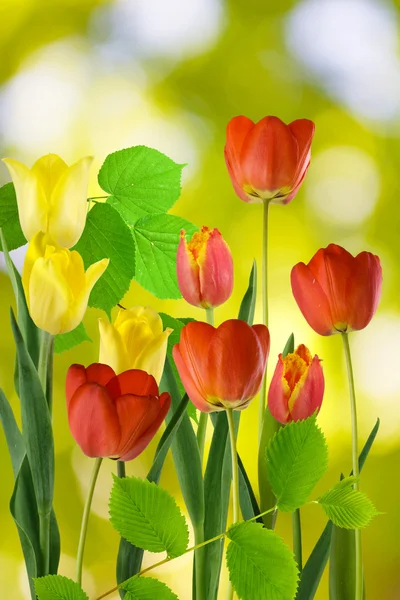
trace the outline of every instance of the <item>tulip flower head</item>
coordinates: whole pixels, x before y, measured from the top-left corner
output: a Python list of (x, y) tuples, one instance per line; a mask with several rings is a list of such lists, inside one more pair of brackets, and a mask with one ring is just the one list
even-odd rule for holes
[(309, 166), (311, 154), (311, 145), (315, 129), (315, 125), (312, 121), (305, 119), (296, 120), (287, 125), (278, 118), (273, 116), (267, 116), (256, 124), (245, 116), (237, 116), (228, 123), (225, 150), (225, 158), (229, 174), (236, 193), (243, 201), (250, 203), (258, 203), (269, 202), (280, 204), (287, 204), (294, 198), (300, 187)]
[(108, 365), (94, 363), (87, 368), (76, 364), (69, 368), (66, 381), (66, 392), (68, 419), (72, 435), (85, 454), (90, 457), (108, 457), (125, 461), (131, 460), (139, 455), (147, 446), (153, 438), (163, 421), (170, 407), (171, 401), (170, 395), (166, 392), (159, 395), (158, 387), (154, 377), (140, 370), (129, 370), (117, 376)]
[(187, 302), (197, 307), (212, 308), (221, 305), (230, 297), (233, 287), (233, 263), (230, 249), (218, 229), (210, 229), (204, 226), (201, 231), (195, 233), (190, 241), (186, 241), (184, 229), (181, 232), (181, 236), (177, 254), (177, 274), (180, 291)]
[(220, 411), (229, 408), (240, 410), (245, 409), (260, 389), (270, 348), (270, 339), (268, 329), (263, 325), (250, 326), (242, 320), (227, 320), (217, 328), (202, 322), (191, 322), (183, 327), (179, 344), (174, 345), (173, 356), (182, 382), (191, 400), (200, 411), (207, 412)]
[(70, 167), (56, 154), (49, 154), (42, 157), (30, 168), (17, 160), (10, 158), (2, 159), (9, 171), (13, 181), (16, 193), (20, 224), (25, 237), (29, 242), (37, 232), (47, 233), (61, 247), (70, 248), (75, 245), (81, 236), (85, 226), (87, 211), (87, 191), (92, 157), (84, 157)]
[(376, 311), (380, 300), (382, 284), (382, 270), (379, 257), (367, 252), (362, 252), (355, 257), (338, 245), (330, 244), (327, 248), (319, 250), (307, 265), (299, 263), (292, 269), (291, 278), (292, 291), (296, 301), (303, 315), (311, 327), (321, 335), (329, 335), (363, 329), (368, 325)]
[(108, 265), (110, 259), (103, 259), (90, 266), (85, 273), (82, 257), (77, 251), (71, 251), (61, 247), (49, 238), (47, 234), (39, 232), (33, 238), (29, 244), (23, 268), (22, 281), (30, 314), (35, 324), (40, 328), (53, 335), (69, 332), (79, 325), (83, 318), (86, 310), (90, 293), (95, 284), (104, 272)]
[(173, 329), (167, 328), (163, 331), (163, 325), (162, 320), (158, 313), (149, 307), (138, 306), (126, 310), (121, 308), (113, 325), (106, 319), (99, 318), (100, 342), (99, 362), (110, 365), (117, 374), (130, 369), (141, 369), (152, 375), (159, 385), (164, 366), (167, 349), (168, 338)]
[(324, 391), (324, 376), (318, 355), (313, 357), (306, 346), (300, 344), (294, 353), (289, 353), (284, 359), (281, 353), (270, 385), (268, 396), (268, 407), (273, 417), (282, 424), (310, 417), (321, 407)]

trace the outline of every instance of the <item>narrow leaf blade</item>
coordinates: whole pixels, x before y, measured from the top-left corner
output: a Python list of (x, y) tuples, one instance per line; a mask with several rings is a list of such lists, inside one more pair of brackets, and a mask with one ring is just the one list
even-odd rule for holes
[(254, 259), (250, 274), (248, 287), (242, 300), (239, 312), (238, 319), (245, 321), (250, 325), (252, 325), (254, 320), (255, 307), (257, 294), (257, 265)]
[[(9, 251), (20, 247), (27, 243), (27, 241), (22, 231), (20, 224), (16, 197), (14, 185), (11, 183), (7, 183), (0, 188), (0, 230), (1, 228)], [(0, 252), (3, 248), (3, 245), (0, 239)]]
[(16, 478), (25, 455), (25, 446), (22, 435), (17, 424), (11, 407), (6, 397), (0, 388), (0, 417), (5, 435), (12, 464), (14, 479)]

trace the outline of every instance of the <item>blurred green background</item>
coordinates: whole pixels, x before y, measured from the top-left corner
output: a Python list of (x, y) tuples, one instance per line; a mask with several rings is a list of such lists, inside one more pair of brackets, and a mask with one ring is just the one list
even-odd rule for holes
[[(362, 477), (362, 486), (383, 513), (363, 534), (367, 597), (371, 600), (400, 599), (399, 542), (400, 376), (398, 342), (400, 335), (399, 255), (400, 211), (400, 72), (398, 3), (375, 0), (313, 0), (268, 2), (256, 0), (0, 0), (0, 153), (31, 164), (41, 155), (54, 151), (70, 163), (89, 153), (95, 156), (89, 195), (98, 193), (96, 174), (108, 152), (140, 143), (153, 146), (185, 164), (183, 192), (173, 211), (197, 224), (220, 228), (235, 256), (235, 289), (231, 299), (215, 313), (217, 322), (236, 315), (254, 257), (261, 256), (261, 206), (247, 205), (235, 196), (225, 169), (223, 154), (226, 122), (235, 115), (244, 114), (255, 120), (272, 113), (287, 122), (304, 116), (317, 122), (312, 164), (300, 193), (288, 207), (273, 206), (270, 221), (270, 307), (272, 344), (269, 373), (273, 372), (277, 355), (291, 332), (324, 360), (326, 395), (319, 419), (330, 444), (330, 470), (315, 494), (336, 482), (341, 472), (350, 471), (350, 414), (340, 338), (320, 338), (306, 325), (291, 295), (289, 276), (291, 267), (300, 260), (307, 262), (319, 247), (335, 241), (355, 253), (366, 249), (381, 255), (384, 272), (383, 297), (377, 315), (367, 329), (352, 336), (362, 443), (380, 415), (381, 430)], [(61, 573), (73, 577), (79, 525), (92, 464), (75, 445), (68, 429), (63, 388), (66, 370), (72, 362), (91, 363), (98, 357), (97, 311), (89, 310), (84, 320), (93, 341), (56, 358), (55, 425), (57, 464), (55, 504), (62, 535)], [(91, 598), (113, 587), (118, 538), (107, 521), (107, 505), (114, 463), (107, 461), (96, 491), (85, 560), (84, 585)], [(0, 437), (2, 481), (0, 488), (0, 598), (18, 600), (29, 597), (16, 529), (7, 509), (13, 486), (10, 463), (2, 431)], [(3, 270), (0, 274), (0, 384), (18, 413), (18, 403), (13, 390), (14, 351), (7, 309), (14, 303), (10, 284)], [(243, 413), (238, 447), (252, 480), (256, 486), (256, 407), (256, 402)], [(147, 304), (177, 316), (203, 317), (202, 312), (179, 301), (159, 302), (134, 283), (122, 304)], [(158, 573), (183, 600), (190, 598), (191, 581), (190, 556), (185, 556)], [(325, 523), (319, 507), (309, 506), (303, 510), (305, 554), (311, 550)], [(127, 467), (130, 474), (145, 475), (155, 450), (155, 440), (146, 452)], [(161, 484), (178, 495), (172, 460), (168, 457)], [(277, 530), (291, 544), (289, 515), (280, 516)], [(326, 573), (317, 600), (328, 599)], [(13, 253), (17, 265), (23, 264), (23, 249)], [(4, 166), (0, 165), (0, 184), (9, 180)], [(261, 321), (261, 295), (255, 320)], [(146, 557), (146, 565), (158, 559)]]

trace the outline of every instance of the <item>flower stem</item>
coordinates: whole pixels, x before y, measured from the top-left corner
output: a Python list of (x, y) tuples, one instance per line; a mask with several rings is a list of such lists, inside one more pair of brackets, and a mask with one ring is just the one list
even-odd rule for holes
[[(358, 433), (357, 418), (356, 401), (354, 379), (351, 354), (348, 335), (345, 331), (342, 336), (347, 369), (351, 410), (352, 432), (352, 466), (354, 477), (359, 478), (358, 445)], [(363, 573), (362, 558), (361, 535), (361, 529), (355, 529), (355, 558), (356, 562), (355, 569), (355, 600), (363, 600)], [(358, 480), (354, 485), (355, 489), (359, 489)]]
[(84, 508), (82, 519), (79, 542), (77, 554), (76, 571), (76, 580), (79, 585), (81, 585), (82, 580), (83, 558), (85, 546), (88, 523), (91, 507), (95, 487), (101, 464), (103, 459), (101, 458), (96, 458), (93, 469), (88, 492)]
[[(263, 204), (263, 230), (262, 253), (262, 283), (263, 305), (263, 323), (268, 327), (269, 316), (268, 301), (268, 228), (269, 206), (269, 202), (265, 201)], [(266, 402), (266, 391), (267, 365), (265, 370), (259, 398), (258, 432), (259, 441), (261, 438)]]
[[(226, 409), (226, 413), (229, 427), (231, 449), (232, 469), (232, 484), (233, 506), (233, 523), (237, 523), (240, 518), (239, 485), (238, 474), (238, 466), (236, 442), (236, 437), (233, 416), (233, 409)], [(227, 600), (232, 600), (234, 596), (234, 591), (231, 583), (229, 580), (227, 595)]]
[[(202, 411), (199, 418), (199, 423), (197, 433), (197, 440), (199, 449), (201, 466), (203, 465), (204, 451), (206, 435), (208, 418), (208, 414)], [(214, 325), (214, 308), (205, 308), (207, 324)]]
[(302, 570), (302, 541), (301, 522), (300, 509), (296, 509), (292, 514), (292, 520), (293, 542), (293, 548), (294, 556), (298, 566), (299, 572), (303, 571)]
[(52, 411), (52, 394), (51, 385), (48, 385), (49, 375), (49, 364), (53, 352), (54, 342), (54, 336), (43, 330), (40, 331), (40, 344), (38, 366), (38, 373), (41, 384), (48, 403), (50, 415)]

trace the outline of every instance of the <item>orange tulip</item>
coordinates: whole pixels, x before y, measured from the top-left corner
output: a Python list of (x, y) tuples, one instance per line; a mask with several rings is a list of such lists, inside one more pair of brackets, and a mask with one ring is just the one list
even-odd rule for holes
[(168, 393), (159, 394), (158, 387), (154, 377), (141, 370), (128, 370), (116, 376), (112, 368), (103, 364), (95, 363), (86, 368), (76, 363), (69, 368), (66, 381), (66, 391), (68, 418), (72, 435), (85, 454), (90, 457), (108, 457), (126, 461), (131, 460), (136, 457), (145, 449), (156, 433), (170, 408), (171, 399)]
[(201, 231), (195, 233), (189, 243), (186, 242), (185, 231), (181, 230), (181, 237), (177, 254), (177, 274), (180, 291), (187, 302), (195, 306), (206, 308), (211, 308), (221, 305), (230, 297), (233, 287), (233, 263), (230, 250), (218, 229), (210, 229), (204, 226)]
[(228, 123), (225, 150), (225, 159), (234, 189), (239, 197), (246, 202), (253, 203), (261, 203), (265, 201), (281, 204), (287, 204), (295, 197), (304, 178), (310, 162), (311, 152), (311, 143), (314, 135), (315, 125), (312, 121), (305, 119), (296, 120), (287, 125), (277, 117), (271, 116), (265, 117), (256, 124), (245, 116), (239, 116), (234, 118)]
[(245, 409), (260, 389), (270, 348), (269, 330), (263, 325), (250, 326), (242, 320), (227, 320), (217, 328), (202, 322), (190, 322), (182, 329), (180, 342), (173, 347), (173, 356), (183, 384), (190, 398), (197, 408), (204, 412), (220, 411), (228, 408), (240, 410)]
[(268, 406), (271, 413), (277, 421), (284, 424), (289, 422), (307, 418), (313, 415), (321, 407), (324, 391), (324, 374), (318, 356), (312, 357), (306, 346), (300, 345), (294, 352), (289, 354), (284, 358), (280, 355), (270, 386), (268, 396)]
[(381, 295), (382, 279), (382, 271), (379, 257), (367, 252), (363, 252), (354, 257), (342, 247), (331, 243), (327, 248), (319, 250), (307, 265), (299, 263), (292, 269), (291, 280), (293, 295), (303, 315), (311, 327), (318, 333), (322, 335), (329, 335), (363, 329), (367, 326), (377, 309)]

